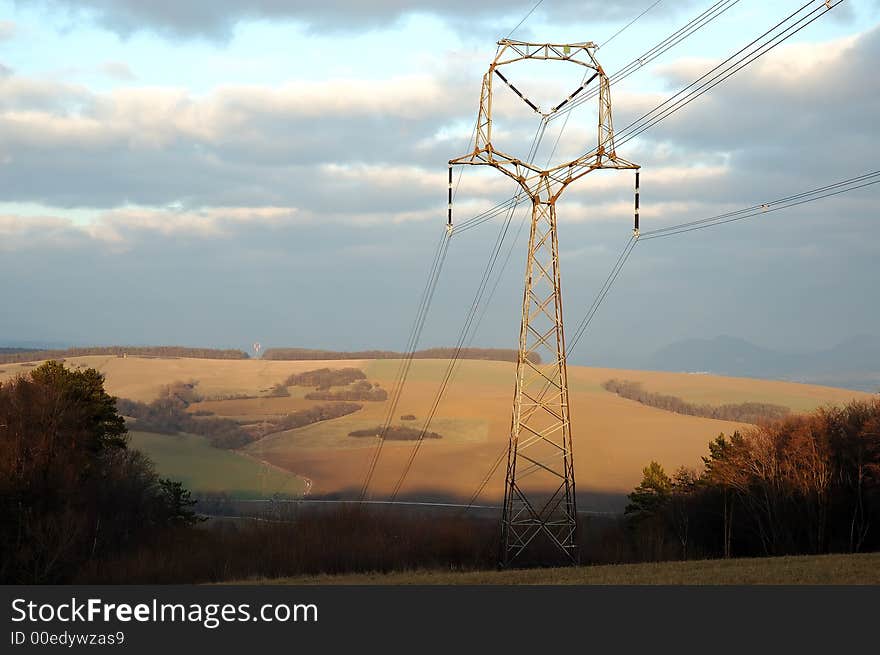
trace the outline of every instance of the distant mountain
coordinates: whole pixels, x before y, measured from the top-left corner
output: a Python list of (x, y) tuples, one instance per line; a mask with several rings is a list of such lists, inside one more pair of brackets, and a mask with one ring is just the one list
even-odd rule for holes
[(692, 339), (676, 342), (661, 349), (648, 358), (645, 366), (655, 370), (701, 372), (723, 375), (791, 380), (869, 391), (880, 390), (880, 337), (861, 335), (847, 340), (829, 349), (809, 352), (784, 352), (758, 346), (746, 340), (729, 336), (721, 336), (709, 339)]
[(5, 352), (14, 352), (55, 349), (61, 349), (70, 347), (75, 344), (67, 342), (43, 341), (39, 341), (16, 339), (8, 339), (0, 338), (0, 351)]

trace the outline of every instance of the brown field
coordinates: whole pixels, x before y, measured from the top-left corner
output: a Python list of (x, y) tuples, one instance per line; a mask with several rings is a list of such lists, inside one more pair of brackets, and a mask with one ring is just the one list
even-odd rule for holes
[[(199, 380), (199, 393), (206, 397), (242, 394), (256, 394), (287, 378), (291, 374), (328, 366), (336, 368), (345, 366), (362, 367), (367, 363), (362, 361), (273, 361), (251, 360), (214, 360), (191, 358), (173, 358), (169, 359), (107, 356), (87, 356), (66, 359), (67, 366), (84, 366), (93, 367), (105, 374), (107, 390), (114, 395), (147, 402), (156, 397), (162, 386), (174, 381)], [(22, 372), (27, 372), (30, 368), (21, 364), (5, 364), (0, 379), (10, 377)]]
[[(744, 425), (671, 413), (626, 400), (604, 390), (600, 385), (610, 377), (641, 382), (646, 390), (679, 396), (691, 402), (718, 404), (757, 401), (784, 405), (801, 412), (826, 404), (836, 404), (868, 394), (839, 389), (793, 383), (701, 375), (570, 367), (574, 454), (579, 491), (618, 495), (629, 492), (640, 480), (642, 468), (653, 458), (670, 470), (681, 465), (698, 466), (710, 440), (721, 432), (730, 433)], [(509, 362), (463, 361), (430, 427), (444, 438), (425, 441), (401, 492), (404, 496), (427, 492), (467, 499), (498, 456), (506, 450), (515, 367)], [(205, 396), (244, 394), (265, 396), (271, 387), (296, 372), (322, 368), (362, 367), (368, 377), (390, 391), (400, 363), (396, 360), (350, 361), (283, 361), (126, 358), (101, 356), (68, 359), (68, 366), (94, 366), (105, 374), (109, 393), (142, 401), (152, 400), (163, 385), (179, 380), (199, 380), (198, 392)], [(362, 402), (364, 409), (352, 415), (269, 436), (247, 446), (247, 454), (312, 480), (311, 494), (326, 494), (359, 489), (376, 440), (347, 436), (351, 430), (373, 428), (383, 423), (389, 403)], [(290, 387), (291, 397), (206, 401), (190, 407), (245, 421), (257, 422), (320, 403), (301, 398), (308, 389)], [(416, 360), (394, 418), (397, 425), (402, 414), (414, 414), (418, 419), (404, 424), (421, 429), (448, 361), (444, 360)], [(413, 442), (386, 442), (370, 491), (374, 496), (390, 493), (413, 447)], [(481, 502), (496, 501), (502, 490), (502, 474), (498, 472), (487, 487)], [(18, 364), (4, 365), (0, 379), (31, 370)]]

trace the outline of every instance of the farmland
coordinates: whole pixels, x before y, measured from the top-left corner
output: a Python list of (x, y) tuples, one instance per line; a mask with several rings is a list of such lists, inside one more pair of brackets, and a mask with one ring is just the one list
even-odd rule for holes
[(307, 482), (296, 475), (242, 456), (236, 453), (212, 448), (204, 437), (196, 435), (163, 435), (133, 431), (130, 434), (130, 447), (143, 451), (151, 458), (162, 475), (181, 481), (189, 488), (202, 493), (224, 493), (237, 498), (265, 497), (275, 494), (301, 496), (307, 487)]
[[(642, 468), (653, 458), (670, 470), (680, 465), (698, 465), (710, 439), (745, 426), (730, 422), (676, 414), (649, 407), (605, 391), (601, 384), (612, 377), (640, 382), (646, 390), (678, 396), (690, 402), (713, 404), (752, 402), (775, 403), (797, 412), (867, 396), (858, 392), (793, 383), (700, 375), (569, 367), (576, 475), (580, 492), (610, 499), (584, 509), (620, 510), (622, 497), (640, 480)], [(385, 422), (389, 401), (364, 401), (362, 409), (354, 414), (260, 437), (237, 452), (212, 449), (202, 437), (134, 433), (131, 443), (151, 455), (161, 474), (181, 479), (197, 491), (224, 491), (242, 498), (281, 493), (295, 495), (305, 490), (304, 478), (312, 480), (311, 495), (338, 494), (360, 488), (376, 440), (349, 436), (350, 431), (373, 429)], [(94, 367), (104, 373), (110, 394), (148, 403), (157, 397), (164, 386), (176, 381), (195, 381), (202, 401), (192, 404), (189, 410), (248, 423), (259, 437), (262, 423), (327, 401), (306, 400), (307, 387), (290, 386), (289, 396), (271, 397), (272, 389), (293, 374), (321, 368), (360, 368), (371, 382), (391, 392), (400, 361), (389, 360), (280, 361), (92, 356), (67, 359), (67, 366)], [(429, 428), (443, 437), (425, 441), (402, 490), (402, 495), (468, 498), (489, 468), (506, 449), (515, 366), (497, 361), (462, 361)], [(402, 425), (401, 416), (414, 416), (406, 426), (421, 429), (448, 363), (444, 360), (415, 360), (394, 418), (394, 425)], [(412, 441), (386, 442), (370, 492), (377, 497), (390, 492), (412, 450)], [(502, 475), (496, 474), (487, 485), (482, 501), (497, 500), (502, 490)], [(30, 370), (28, 364), (3, 364), (0, 379)]]

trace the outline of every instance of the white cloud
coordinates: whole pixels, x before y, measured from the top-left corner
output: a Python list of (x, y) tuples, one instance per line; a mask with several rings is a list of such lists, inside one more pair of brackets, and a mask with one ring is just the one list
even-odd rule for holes
[(204, 238), (232, 238), (249, 226), (256, 228), (268, 228), (297, 223), (306, 220), (296, 207), (217, 207), (195, 211), (130, 207), (96, 213), (92, 221), (80, 222), (52, 214), (24, 216), (7, 214), (0, 216), (0, 249), (17, 250), (35, 247), (74, 247), (89, 241), (103, 242), (117, 251), (126, 250), (140, 236), (152, 234), (164, 237), (189, 236)]
[(121, 81), (130, 81), (136, 79), (136, 77), (129, 65), (124, 62), (116, 61), (106, 61), (98, 68), (103, 74), (113, 79)]
[(0, 20), (0, 42), (9, 40), (13, 38), (16, 34), (17, 30), (17, 26), (13, 21), (7, 20)]

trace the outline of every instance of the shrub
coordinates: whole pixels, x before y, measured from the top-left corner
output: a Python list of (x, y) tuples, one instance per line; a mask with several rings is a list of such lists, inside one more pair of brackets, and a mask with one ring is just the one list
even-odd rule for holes
[(357, 381), (366, 379), (366, 374), (361, 370), (354, 368), (346, 368), (338, 369), (322, 368), (292, 375), (288, 377), (283, 386), (299, 386), (318, 387), (328, 389), (333, 386), (345, 386)]
[[(421, 430), (403, 426), (390, 426), (385, 432), (383, 436), (384, 440), (391, 440), (412, 441), (420, 438), (425, 439), (441, 439), (443, 435), (433, 432), (425, 432), (423, 435)], [(356, 430), (349, 433), (349, 436), (356, 437), (379, 437), (383, 432), (383, 428), (380, 426), (372, 429), (368, 429)]]

